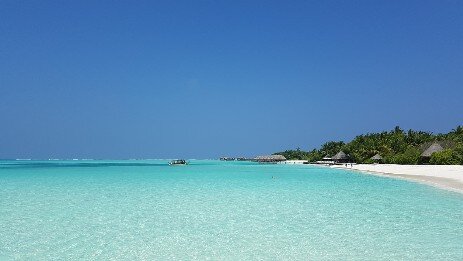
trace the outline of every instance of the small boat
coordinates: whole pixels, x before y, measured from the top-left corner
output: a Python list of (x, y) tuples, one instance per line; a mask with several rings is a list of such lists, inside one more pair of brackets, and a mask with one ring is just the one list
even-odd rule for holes
[(176, 165), (186, 165), (189, 163), (185, 160), (181, 159), (176, 159), (178, 160), (173, 160), (169, 162), (169, 165), (173, 166)]

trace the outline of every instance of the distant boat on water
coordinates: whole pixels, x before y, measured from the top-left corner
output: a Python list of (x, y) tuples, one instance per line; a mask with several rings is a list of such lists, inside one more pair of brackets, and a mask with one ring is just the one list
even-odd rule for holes
[(176, 165), (186, 165), (189, 163), (186, 160), (182, 159), (176, 159), (178, 160), (173, 160), (169, 162), (169, 165), (173, 166)]

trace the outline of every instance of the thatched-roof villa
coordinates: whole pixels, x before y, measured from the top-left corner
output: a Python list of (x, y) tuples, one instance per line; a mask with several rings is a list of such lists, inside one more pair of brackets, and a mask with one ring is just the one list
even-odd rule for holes
[(286, 158), (282, 155), (268, 155), (264, 156), (258, 156), (254, 158), (254, 161), (262, 163), (275, 163), (279, 162), (286, 161)]
[(332, 157), (332, 160), (336, 163), (344, 163), (348, 162), (350, 158), (349, 157), (349, 156), (342, 151), (339, 151), (336, 155)]
[(445, 149), (439, 144), (440, 143), (435, 142), (425, 150), (421, 155), (421, 157), (426, 158), (430, 158), (433, 153), (435, 152), (439, 152)]
[(326, 155), (322, 160), (314, 162), (317, 164), (331, 165), (335, 163), (334, 162), (332, 158), (328, 155)]
[(381, 154), (377, 154), (373, 156), (374, 157), (369, 158), (375, 162), (380, 162), (384, 159), (379, 155)]

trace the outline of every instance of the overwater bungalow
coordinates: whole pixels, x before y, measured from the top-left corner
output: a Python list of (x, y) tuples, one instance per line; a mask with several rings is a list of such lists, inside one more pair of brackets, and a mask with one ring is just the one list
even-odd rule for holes
[(223, 161), (234, 161), (237, 159), (233, 157), (221, 157), (220, 160)]
[(220, 160), (223, 161), (243, 161), (252, 160), (245, 157), (221, 157)]
[(286, 158), (282, 155), (267, 155), (265, 156), (258, 156), (254, 158), (254, 161), (261, 163), (276, 163), (286, 161)]

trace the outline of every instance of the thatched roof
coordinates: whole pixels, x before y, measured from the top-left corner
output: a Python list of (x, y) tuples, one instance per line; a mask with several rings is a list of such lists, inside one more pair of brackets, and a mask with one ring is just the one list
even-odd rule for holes
[(453, 148), (456, 145), (454, 141), (450, 140), (436, 140), (434, 141), (426, 142), (420, 145), (419, 149), (423, 152), (435, 143), (439, 144), (443, 149)]
[(438, 152), (443, 150), (443, 148), (439, 143), (435, 142), (424, 151), (421, 155), (423, 157), (431, 157), (431, 156), (434, 152)]
[(333, 160), (339, 160), (348, 159), (348, 156), (342, 151), (338, 152), (335, 156), (332, 157)]
[(282, 155), (267, 155), (263, 156), (258, 156), (254, 158), (254, 160), (259, 161), (284, 161), (287, 159)]
[(378, 154), (375, 155), (369, 159), (376, 160), (382, 160), (383, 158)]

